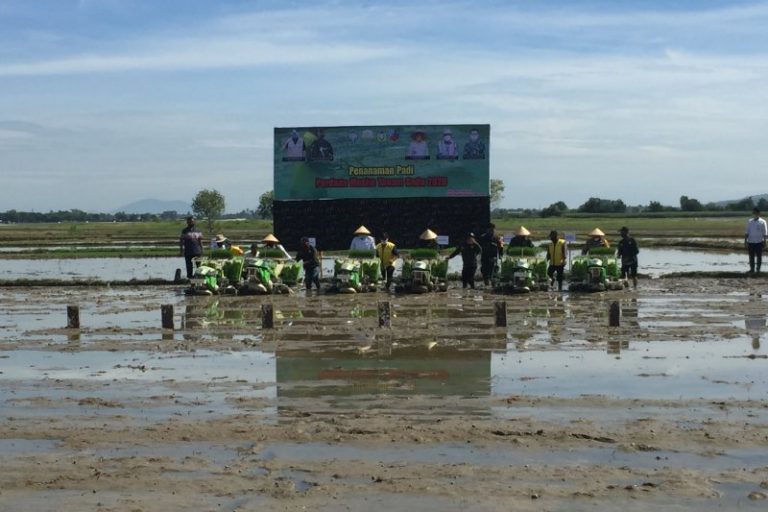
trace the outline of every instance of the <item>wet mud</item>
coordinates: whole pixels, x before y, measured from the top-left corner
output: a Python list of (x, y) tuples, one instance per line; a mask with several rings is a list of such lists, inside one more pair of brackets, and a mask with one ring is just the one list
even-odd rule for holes
[[(643, 279), (639, 289), (591, 294), (545, 292), (511, 296), (452, 288), (446, 293), (416, 296), (379, 294), (246, 297), (186, 297), (182, 287), (60, 288), (0, 288), (0, 510), (357, 510), (383, 506), (395, 510), (764, 510), (768, 488), (768, 283), (758, 279)], [(391, 328), (378, 327), (378, 302), (391, 302)], [(173, 305), (174, 329), (161, 329), (161, 305)], [(506, 301), (507, 327), (496, 327), (494, 312), (496, 301)], [(67, 305), (80, 307), (80, 329), (67, 329)], [(261, 304), (274, 306), (274, 329), (263, 329)], [(622, 309), (620, 327), (609, 327), (609, 309), (616, 300)]]

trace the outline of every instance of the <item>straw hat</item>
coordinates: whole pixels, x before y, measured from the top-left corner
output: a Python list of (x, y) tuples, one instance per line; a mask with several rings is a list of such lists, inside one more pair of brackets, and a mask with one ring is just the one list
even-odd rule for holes
[(598, 228), (596, 228), (592, 230), (588, 235), (593, 237), (600, 236), (605, 236), (605, 233), (601, 230)]
[(274, 235), (270, 233), (261, 240), (261, 241), (266, 243), (268, 242), (279, 243), (279, 241)]
[(421, 234), (419, 238), (422, 240), (432, 240), (437, 239), (438, 235), (429, 229), (427, 229)]
[(223, 242), (227, 240), (225, 236), (222, 234), (217, 234), (215, 237), (215, 241), (218, 242)]
[(515, 233), (516, 236), (530, 236), (531, 232), (523, 226), (520, 226), (520, 227)]
[(365, 226), (361, 225), (354, 233), (356, 235), (371, 235), (371, 233)]

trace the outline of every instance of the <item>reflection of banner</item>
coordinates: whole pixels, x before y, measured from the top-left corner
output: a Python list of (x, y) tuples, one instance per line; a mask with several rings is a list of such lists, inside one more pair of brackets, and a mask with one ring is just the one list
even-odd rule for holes
[(490, 125), (442, 125), (432, 126), (302, 127), (288, 128), (275, 128), (274, 200), (288, 200), (361, 198), (489, 196), (489, 145)]

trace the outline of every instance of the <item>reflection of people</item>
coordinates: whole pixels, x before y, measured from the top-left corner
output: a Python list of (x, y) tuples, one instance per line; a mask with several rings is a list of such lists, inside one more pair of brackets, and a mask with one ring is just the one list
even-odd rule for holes
[(262, 239), (262, 244), (263, 242), (265, 248), (277, 249), (281, 251), (285, 259), (291, 260), (292, 258), (279, 241), (274, 235), (270, 233)]
[(284, 142), (282, 147), (283, 155), (282, 161), (301, 161), (305, 160), (305, 149), (304, 140), (299, 135), (295, 128), (291, 133), (291, 137)]
[(479, 131), (476, 129), (471, 129), (469, 133), (469, 141), (464, 145), (463, 158), (466, 159), (486, 159), (486, 145), (480, 140)]
[(495, 225), (491, 222), (485, 231), (480, 237), (479, 244), (482, 249), (481, 266), (481, 273), (485, 286), (489, 286), (493, 280), (497, 271), (498, 261), (503, 252), (503, 241), (495, 232)]
[(361, 225), (354, 233), (354, 237), (350, 245), (350, 250), (375, 250), (375, 241), (370, 232), (365, 226)]
[(180, 255), (184, 256), (186, 266), (187, 278), (190, 279), (193, 277), (193, 258), (201, 257), (203, 250), (202, 241), (203, 239), (202, 232), (197, 228), (194, 216), (190, 216), (186, 218), (187, 226), (182, 230), (180, 238)]
[(478, 255), (482, 255), (482, 249), (476, 241), (473, 233), (469, 233), (465, 241), (456, 247), (456, 248), (450, 255), (446, 257), (446, 261), (457, 255), (461, 254), (463, 266), (462, 267), (462, 287), (465, 288), (469, 287), (475, 289), (475, 284), (474, 280), (477, 267), (477, 259)]
[(598, 228), (594, 228), (588, 235), (590, 238), (586, 241), (583, 249), (581, 254), (589, 254), (590, 249), (594, 248), (603, 247), (609, 247), (610, 245), (605, 237), (605, 233)]
[(380, 243), (376, 245), (376, 250), (377, 256), (381, 262), (381, 270), (382, 276), (385, 280), (386, 289), (389, 290), (391, 286), (394, 269), (394, 264), (399, 256), (397, 248), (393, 242), (389, 241), (389, 234), (385, 232), (382, 234)]
[(437, 145), (437, 159), (454, 159), (458, 158), (458, 151), (457, 146), (453, 139), (453, 135), (451, 130), (447, 128), (443, 131), (442, 138)]
[(617, 245), (617, 255), (621, 260), (621, 275), (622, 279), (632, 278), (634, 288), (637, 288), (637, 273), (638, 261), (637, 257), (639, 249), (634, 238), (629, 235), (629, 229), (623, 226), (620, 231), (621, 239)]
[(325, 138), (325, 134), (323, 130), (317, 130), (317, 138), (311, 144), (309, 148), (308, 155), (308, 160), (319, 160), (332, 161), (334, 158), (334, 152), (332, 146)]
[(405, 158), (408, 159), (429, 159), (429, 151), (426, 139), (426, 134), (422, 131), (416, 131), (411, 134), (411, 139)]
[(533, 247), (533, 243), (530, 239), (531, 232), (522, 225), (515, 233), (513, 237), (509, 240), (509, 247)]
[(750, 274), (760, 273), (762, 260), (762, 254), (765, 247), (768, 236), (768, 226), (765, 220), (761, 218), (759, 209), (756, 206), (753, 210), (753, 217), (747, 223), (745, 235), (745, 243), (748, 250), (749, 258)]
[(752, 346), (755, 350), (760, 348), (760, 336), (766, 331), (766, 318), (761, 314), (745, 315), (745, 327), (752, 339)]
[(555, 275), (558, 285), (558, 290), (562, 291), (562, 286), (564, 275), (564, 270), (567, 259), (566, 254), (566, 243), (564, 239), (559, 237), (558, 232), (553, 230), (550, 233), (551, 244), (549, 244), (547, 252), (547, 259), (549, 262), (547, 273), (550, 279), (550, 285), (554, 285)]
[(419, 248), (422, 248), (438, 250), (439, 246), (437, 241), (438, 235), (429, 228), (420, 234)]
[(305, 286), (307, 291), (310, 291), (313, 283), (319, 291), (320, 287), (319, 274), (320, 257), (316, 248), (309, 243), (309, 239), (306, 237), (301, 237), (301, 245), (296, 255), (296, 260), (303, 262)]

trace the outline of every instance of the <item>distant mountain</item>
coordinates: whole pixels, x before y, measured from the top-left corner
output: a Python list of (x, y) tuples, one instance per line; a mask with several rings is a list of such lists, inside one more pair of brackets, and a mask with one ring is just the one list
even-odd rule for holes
[(137, 201), (131, 203), (115, 209), (113, 213), (122, 212), (130, 214), (136, 214), (147, 213), (160, 214), (166, 211), (175, 211), (180, 214), (184, 214), (191, 211), (191, 205), (183, 201), (173, 200), (168, 201), (149, 198)]
[(714, 202), (719, 206), (726, 206), (733, 203), (743, 200), (745, 198), (751, 198), (754, 204), (756, 204), (762, 199), (766, 199), (768, 202), (768, 193), (764, 194), (760, 194), (756, 195), (746, 196), (742, 198), (729, 200), (720, 201)]

